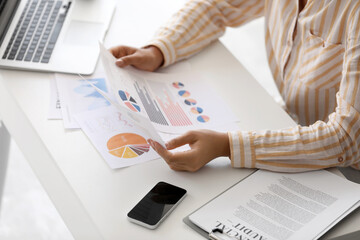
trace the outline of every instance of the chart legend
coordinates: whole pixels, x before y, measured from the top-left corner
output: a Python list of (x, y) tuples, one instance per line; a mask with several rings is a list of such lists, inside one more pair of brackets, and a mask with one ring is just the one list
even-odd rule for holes
[(204, 115), (201, 115), (197, 117), (197, 120), (202, 123), (205, 123), (210, 121), (210, 118), (208, 116)]
[(179, 96), (184, 97), (189, 97), (191, 95), (190, 92), (189, 92), (185, 90), (181, 90), (178, 92)]
[(195, 114), (201, 114), (203, 111), (203, 109), (199, 107), (192, 107), (191, 110), (192, 113)]
[(178, 89), (180, 89), (184, 87), (184, 84), (180, 82), (174, 82), (173, 81), (172, 86)]
[(193, 124), (189, 118), (188, 117), (183, 108), (181, 107), (179, 102), (177, 102), (176, 97), (171, 93), (171, 89), (166, 85), (161, 83), (153, 82), (152, 81), (150, 86), (152, 90), (155, 97), (156, 102), (158, 103), (160, 108), (168, 120), (171, 126), (189, 126)]
[(188, 98), (190, 99), (186, 99), (184, 102), (185, 104), (191, 106), (192, 105), (196, 105), (197, 103), (198, 102), (194, 99)]

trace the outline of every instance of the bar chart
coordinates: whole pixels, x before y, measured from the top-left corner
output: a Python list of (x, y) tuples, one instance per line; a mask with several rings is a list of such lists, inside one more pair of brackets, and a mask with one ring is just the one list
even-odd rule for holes
[[(165, 115), (169, 121), (172, 127), (173, 126), (189, 126), (193, 125), (192, 121), (189, 118), (174, 96), (172, 94), (170, 90), (166, 84), (157, 82), (149, 82), (151, 89), (156, 97), (155, 97)], [(191, 94), (190, 93), (186, 91), (187, 92), (183, 94), (189, 94)]]

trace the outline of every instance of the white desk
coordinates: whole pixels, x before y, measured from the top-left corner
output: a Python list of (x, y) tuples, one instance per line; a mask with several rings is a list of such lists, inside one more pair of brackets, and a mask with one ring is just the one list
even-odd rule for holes
[(1, 208), (2, 196), (4, 184), (6, 173), (7, 168), (8, 158), (10, 143), (10, 136), (7, 130), (1, 121), (1, 114), (0, 116), (0, 215), (1, 213)]
[[(164, 161), (160, 159), (139, 165), (117, 170), (111, 170), (92, 145), (82, 131), (65, 131), (61, 121), (47, 121), (47, 113), (49, 101), (49, 80), (54, 76), (51, 74), (1, 70), (2, 80), (0, 80), (0, 113), (7, 128), (19, 146), (71, 232), (76, 239), (203, 239), (182, 222), (182, 218), (236, 182), (249, 174), (251, 170), (231, 169), (228, 159), (216, 159), (197, 173), (177, 172), (171, 171)], [(211, 85), (215, 87), (241, 120), (240, 125), (241, 129), (275, 129), (296, 125), (289, 116), (284, 112), (230, 53), (217, 41), (204, 51), (190, 60), (193, 68), (203, 73)], [(184, 1), (176, 1), (158, 0), (154, 1), (138, 0), (124, 1), (119, 2), (110, 30), (105, 42), (107, 46), (118, 44), (125, 44), (139, 46), (152, 35), (156, 28), (181, 6)], [(155, 183), (162, 180), (180, 186), (188, 190), (188, 196), (157, 230), (149, 230), (131, 223), (126, 218), (127, 213)], [(342, 234), (350, 231), (339, 231)]]

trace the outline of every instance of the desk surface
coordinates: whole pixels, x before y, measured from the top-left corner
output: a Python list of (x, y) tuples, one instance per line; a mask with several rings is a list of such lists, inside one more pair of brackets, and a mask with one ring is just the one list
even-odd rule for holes
[[(0, 80), (0, 114), (5, 124), (22, 151), (72, 233), (76, 239), (163, 239), (166, 235), (166, 239), (202, 239), (202, 237), (185, 225), (182, 220), (185, 216), (236, 182), (248, 175), (252, 170), (231, 169), (228, 159), (218, 158), (196, 173), (174, 172), (160, 159), (123, 169), (113, 170), (109, 168), (82, 131), (65, 131), (61, 121), (47, 121), (50, 90), (48, 81), (53, 78), (53, 74), (0, 70), (3, 80)], [(221, 43), (216, 42), (190, 60), (193, 69), (200, 71), (231, 107), (240, 120), (239, 127), (244, 130), (271, 129), (283, 128), (296, 125), (291, 118), (284, 112), (255, 80), (225, 48)], [(173, 1), (159, 0), (153, 1), (134, 0), (130, 1), (119, 1), (112, 24), (105, 42), (107, 46), (122, 44), (139, 46), (149, 39), (158, 26), (182, 5), (184, 1)], [(182, 187), (188, 190), (188, 195), (172, 214), (155, 230), (149, 230), (131, 223), (126, 219), (126, 214), (157, 181), (166, 181)], [(337, 235), (349, 232), (354, 228), (350, 224), (335, 233)]]

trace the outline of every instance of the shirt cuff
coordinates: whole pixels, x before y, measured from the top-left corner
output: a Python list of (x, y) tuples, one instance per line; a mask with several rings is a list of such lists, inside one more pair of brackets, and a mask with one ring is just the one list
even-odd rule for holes
[(163, 67), (165, 67), (174, 63), (175, 61), (176, 63), (176, 52), (171, 41), (166, 38), (157, 38), (152, 40), (145, 46), (155, 46), (159, 48), (162, 53), (164, 57), (164, 62), (162, 66)]
[(351, 165), (351, 167), (357, 170), (360, 170), (360, 165), (358, 162), (357, 164)]
[(255, 152), (254, 139), (253, 132), (243, 131), (237, 131), (235, 132), (230, 132), (228, 133), (230, 145), (230, 155), (231, 163), (232, 167), (237, 168), (255, 168), (255, 158), (256, 160)]

